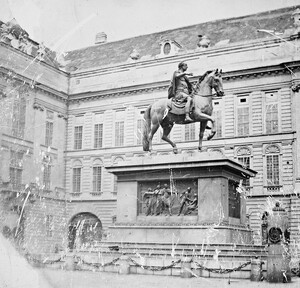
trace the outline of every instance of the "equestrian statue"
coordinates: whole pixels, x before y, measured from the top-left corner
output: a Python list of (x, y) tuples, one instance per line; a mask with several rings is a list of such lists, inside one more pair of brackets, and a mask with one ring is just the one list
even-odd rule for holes
[[(152, 140), (160, 125), (163, 130), (162, 140), (168, 142), (173, 147), (173, 151), (176, 155), (178, 151), (176, 144), (168, 137), (175, 123), (176, 124), (188, 124), (196, 122), (201, 122), (200, 127), (198, 149), (201, 152), (204, 132), (206, 128), (212, 129), (206, 140), (210, 140), (216, 133), (215, 120), (212, 114), (213, 110), (212, 99), (214, 95), (213, 89), (218, 97), (224, 96), (222, 80), (222, 70), (206, 71), (193, 86), (187, 76), (192, 76), (192, 74), (186, 72), (188, 66), (184, 61), (178, 64), (178, 70), (174, 72), (171, 84), (168, 90), (168, 99), (161, 99), (148, 106), (144, 114), (143, 141), (143, 150), (152, 152)], [(211, 123), (211, 128), (207, 126), (209, 120)]]

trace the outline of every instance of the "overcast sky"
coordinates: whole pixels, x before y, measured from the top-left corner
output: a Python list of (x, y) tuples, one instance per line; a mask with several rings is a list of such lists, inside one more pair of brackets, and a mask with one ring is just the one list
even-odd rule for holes
[(7, 21), (13, 18), (30, 34), (30, 38), (38, 42), (42, 41), (49, 47), (57, 51), (65, 51), (93, 45), (97, 32), (105, 32), (108, 36), (108, 41), (113, 41), (150, 33), (196, 24), (213, 20), (241, 16), (300, 4), (300, 0), (0, 0), (0, 20)]

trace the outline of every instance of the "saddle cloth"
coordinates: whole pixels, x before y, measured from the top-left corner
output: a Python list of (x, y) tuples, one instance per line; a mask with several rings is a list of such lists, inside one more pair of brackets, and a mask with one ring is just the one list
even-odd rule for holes
[[(181, 115), (185, 114), (185, 107), (186, 101), (180, 103), (175, 101), (174, 98), (170, 98), (172, 99), (168, 99), (167, 106), (169, 110), (169, 112), (177, 115)], [(191, 109), (193, 106), (193, 101), (191, 101)]]

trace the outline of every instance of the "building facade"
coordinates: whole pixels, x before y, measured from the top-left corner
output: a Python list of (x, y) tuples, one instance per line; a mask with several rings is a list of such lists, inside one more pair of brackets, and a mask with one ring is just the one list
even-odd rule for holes
[[(223, 70), (224, 97), (213, 100), (217, 129), (217, 134), (212, 140), (203, 142), (204, 150), (217, 151), (257, 171), (257, 176), (243, 183), (247, 205), (247, 214), (256, 245), (261, 243), (261, 218), (264, 211), (270, 211), (277, 200), (289, 212), (291, 240), (295, 243), (299, 241), (300, 187), (300, 164), (297, 160), (300, 154), (300, 109), (300, 65), (299, 8), (292, 7), (238, 18), (216, 21), (113, 42), (100, 41), (95, 46), (68, 52), (65, 57), (63, 66), (50, 57), (50, 52), (40, 53), (36, 42), (31, 43), (36, 48), (29, 52), (6, 40), (0, 43), (2, 105), (1, 130), (1, 190), (3, 211), (16, 211), (23, 216), (23, 242), (36, 241), (43, 251), (55, 251), (76, 245), (89, 244), (102, 238), (109, 239), (109, 226), (115, 222), (117, 193), (116, 178), (104, 168), (122, 161), (145, 156), (142, 147), (143, 114), (148, 105), (159, 99), (167, 97), (167, 90), (172, 75), (181, 61), (187, 61), (193, 82), (208, 70), (219, 68)], [(199, 124), (174, 125), (171, 137), (178, 145), (180, 153), (196, 153), (199, 130)], [(161, 134), (158, 130), (154, 143), (154, 154), (172, 154), (171, 146), (160, 139)], [(23, 201), (19, 201), (19, 194), (23, 196)]]

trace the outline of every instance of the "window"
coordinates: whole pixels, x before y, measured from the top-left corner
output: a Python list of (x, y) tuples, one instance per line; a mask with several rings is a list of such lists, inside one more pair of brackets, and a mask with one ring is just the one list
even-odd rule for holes
[(120, 122), (115, 122), (115, 146), (124, 146), (124, 121), (118, 121)]
[[(237, 158), (238, 160), (244, 168), (250, 168), (250, 158), (249, 156), (245, 156), (243, 157), (239, 157)], [(249, 187), (250, 185), (250, 179), (248, 178), (243, 180), (243, 184), (245, 187)]]
[(82, 133), (83, 127), (81, 126), (75, 126), (74, 137), (74, 149), (78, 150), (82, 149)]
[[(243, 147), (239, 147), (236, 152), (236, 156), (239, 163), (245, 168), (250, 168), (251, 164), (251, 149), (245, 146)], [(250, 178), (248, 178), (243, 180), (243, 186), (247, 187), (251, 186), (250, 183)]]
[(16, 137), (23, 138), (24, 136), (25, 126), (26, 106), (26, 100), (23, 98), (18, 98), (14, 100), (13, 104), (12, 123), (12, 135)]
[(277, 133), (279, 129), (279, 125), (278, 112), (279, 109), (278, 104), (278, 93), (274, 92), (268, 92), (266, 93), (265, 94), (265, 118), (266, 124), (265, 122), (266, 128), (266, 133)]
[(43, 171), (43, 188), (46, 190), (50, 190), (51, 176), (51, 166), (48, 164), (44, 164)]
[(95, 124), (94, 127), (94, 148), (102, 148), (103, 146), (103, 124)]
[(23, 152), (18, 152), (11, 150), (10, 163), (9, 173), (10, 175), (10, 182), (12, 185), (13, 190), (17, 190), (21, 189), (22, 180), (23, 162)]
[(53, 122), (46, 121), (46, 128), (45, 143), (46, 146), (52, 146), (53, 130)]
[(278, 186), (279, 184), (279, 155), (268, 155), (266, 156), (267, 168), (267, 185), (270, 186)]
[(53, 219), (53, 215), (46, 215), (46, 236), (48, 237), (52, 237), (53, 235), (54, 226)]
[(185, 141), (194, 140), (195, 140), (195, 123), (190, 123), (192, 124), (188, 124), (184, 126), (185, 128)]
[(217, 138), (221, 138), (222, 136), (222, 110), (220, 101), (215, 101), (214, 104), (213, 113), (213, 117), (214, 115), (215, 121), (216, 133), (214, 137)]
[(237, 121), (236, 123), (237, 127), (237, 136), (248, 136), (250, 132), (250, 125), (249, 110), (248, 97), (244, 96), (242, 96), (237, 97), (237, 111), (236, 109), (237, 115), (236, 119)]
[(165, 55), (168, 55), (170, 53), (171, 49), (171, 44), (167, 42), (167, 43), (164, 44), (163, 51)]
[(101, 192), (101, 184), (102, 178), (101, 180), (102, 171), (102, 167), (100, 166), (94, 166), (93, 169), (93, 192)]
[(249, 107), (242, 107), (237, 109), (237, 132), (238, 136), (244, 136), (249, 135)]
[(266, 181), (267, 186), (271, 187), (274, 186), (279, 186), (280, 184), (280, 168), (279, 170), (280, 164), (280, 151), (278, 146), (276, 145), (269, 145), (266, 149), (266, 169)]
[(142, 119), (138, 119), (137, 122), (137, 136), (136, 134), (137, 140), (137, 145), (141, 145), (142, 143), (142, 138), (143, 128), (143, 124), (144, 120)]
[(80, 193), (81, 191), (81, 167), (76, 167), (78, 168), (73, 168), (73, 193)]

